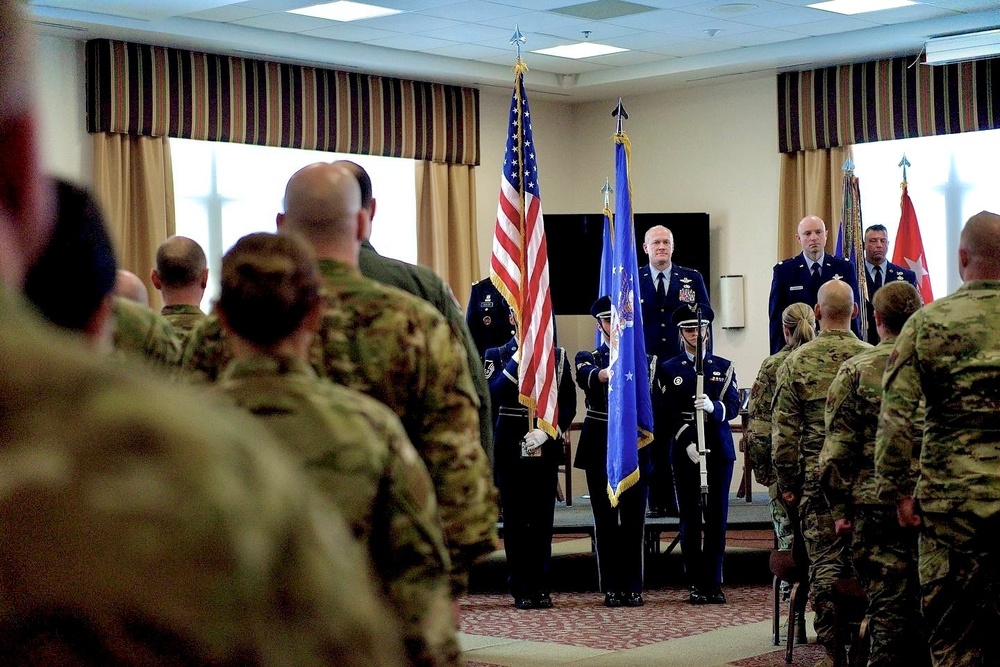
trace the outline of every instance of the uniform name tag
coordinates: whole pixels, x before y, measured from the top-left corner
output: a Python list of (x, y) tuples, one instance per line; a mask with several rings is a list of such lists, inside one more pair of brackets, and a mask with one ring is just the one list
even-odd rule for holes
[(799, 291), (804, 289), (804, 286), (790, 286), (788, 291)]

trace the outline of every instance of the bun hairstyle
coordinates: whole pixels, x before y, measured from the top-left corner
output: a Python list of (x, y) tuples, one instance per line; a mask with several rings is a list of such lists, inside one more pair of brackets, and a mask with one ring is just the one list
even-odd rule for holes
[(249, 342), (264, 347), (270, 347), (292, 334), (299, 326), (321, 297), (321, 279), (312, 250), (299, 236), (291, 234), (253, 233), (242, 238), (223, 256), (221, 278), (221, 291), (218, 305), (232, 331)]
[(814, 311), (806, 303), (799, 302), (787, 306), (782, 314), (782, 323), (791, 333), (790, 347), (794, 349), (805, 343), (814, 339), (816, 335), (816, 323)]
[(877, 290), (872, 299), (874, 310), (882, 316), (883, 325), (891, 334), (898, 335), (908, 318), (922, 306), (920, 294), (912, 285), (904, 281), (892, 281)]

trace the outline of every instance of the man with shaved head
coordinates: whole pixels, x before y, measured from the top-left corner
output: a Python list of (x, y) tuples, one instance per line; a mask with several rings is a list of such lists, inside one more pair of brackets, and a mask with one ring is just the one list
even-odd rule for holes
[(150, 278), (154, 287), (161, 292), (163, 306), (161, 313), (182, 335), (186, 335), (205, 315), (200, 306), (207, 286), (208, 276), (207, 259), (201, 246), (195, 240), (182, 236), (172, 236), (162, 243), (156, 252), (156, 266), (151, 272)]
[[(897, 338), (883, 379), (883, 397), (875, 451), (878, 496), (895, 504), (900, 525), (919, 526), (918, 563), (924, 619), (935, 665), (994, 665), (1000, 663), (1000, 648), (995, 635), (1000, 622), (1000, 471), (1000, 239), (1000, 215), (984, 211), (969, 218), (960, 237), (958, 259), (963, 285), (954, 293), (924, 306), (908, 320)], [(910, 424), (922, 401), (926, 404), (925, 426), (918, 441), (913, 437)]]
[(843, 540), (837, 537), (831, 510), (820, 485), (819, 457), (826, 434), (824, 419), (828, 390), (842, 363), (872, 346), (860, 341), (849, 328), (858, 310), (850, 284), (841, 280), (830, 280), (818, 288), (818, 302), (814, 308), (820, 331), (818, 336), (790, 353), (778, 369), (773, 404), (772, 435), (773, 459), (780, 496), (787, 506), (798, 510), (798, 529), (795, 539), (803, 539), (809, 559), (810, 590), (816, 615), (814, 623), (819, 643), (823, 645), (827, 654), (819, 664), (825, 667), (834, 664), (834, 655), (839, 649), (834, 624), (832, 586), (843, 570), (846, 553)]
[[(446, 542), (451, 556), (453, 593), (464, 593), (471, 562), (496, 548), (497, 496), (485, 451), (480, 445), (477, 400), (464, 349), (440, 313), (419, 298), (363, 277), (358, 269), (359, 250), (370, 223), (370, 212), (361, 205), (361, 190), (356, 175), (342, 165), (316, 162), (293, 173), (285, 189), (284, 212), (277, 215), (278, 232), (299, 234), (311, 245), (318, 259), (327, 300), (322, 326), (312, 345), (310, 359), (318, 374), (367, 394), (385, 403), (398, 415), (414, 445), (424, 460), (434, 482)], [(192, 331), (182, 365), (214, 380), (231, 359), (216, 317), (210, 315)]]
[[(826, 253), (825, 248), (828, 238), (827, 228), (823, 220), (815, 215), (806, 215), (797, 226), (796, 238), (803, 250), (800, 254), (774, 265), (769, 301), (770, 343), (771, 354), (777, 353), (785, 344), (781, 321), (783, 311), (787, 306), (802, 301), (811, 307), (817, 304), (819, 287), (831, 280), (845, 281), (852, 288), (854, 301), (859, 303), (859, 291), (854, 266), (849, 262)], [(852, 330), (858, 334), (857, 322), (852, 322)]]

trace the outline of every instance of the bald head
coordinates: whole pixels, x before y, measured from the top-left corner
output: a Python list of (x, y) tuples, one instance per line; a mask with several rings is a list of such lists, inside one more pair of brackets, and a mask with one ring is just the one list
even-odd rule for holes
[(817, 216), (813, 215), (808, 215), (801, 220), (797, 228), (796, 238), (802, 248), (804, 254), (811, 260), (818, 260), (822, 255), (824, 251), (827, 239), (827, 232), (825, 224), (823, 220)]
[(816, 316), (820, 323), (821, 330), (838, 329), (850, 330), (850, 320), (854, 317), (856, 310), (852, 289), (846, 282), (839, 280), (830, 280), (822, 285), (818, 292), (818, 299), (816, 307)]
[(127, 299), (148, 307), (149, 303), (148, 292), (146, 287), (142, 280), (133, 272), (119, 268), (114, 288), (114, 295)]
[(959, 272), (964, 281), (977, 280), (1000, 280), (1000, 215), (985, 210), (970, 217), (962, 230), (959, 246)]
[(285, 212), (278, 215), (278, 226), (280, 230), (297, 232), (312, 245), (318, 258), (340, 259), (356, 265), (358, 248), (367, 230), (368, 213), (361, 205), (361, 192), (357, 177), (345, 165), (334, 163), (315, 163), (299, 170), (291, 177), (286, 186), (284, 202)]

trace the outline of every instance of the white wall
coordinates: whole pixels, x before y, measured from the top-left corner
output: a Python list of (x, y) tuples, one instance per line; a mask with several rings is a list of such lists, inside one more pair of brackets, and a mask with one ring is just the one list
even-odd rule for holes
[(85, 80), (85, 55), (83, 42), (55, 37), (41, 36), (37, 39), (36, 79), (39, 83), (38, 100), (42, 118), (40, 134), (43, 162), (48, 172), (82, 185), (92, 185), (92, 144), (86, 129)]

